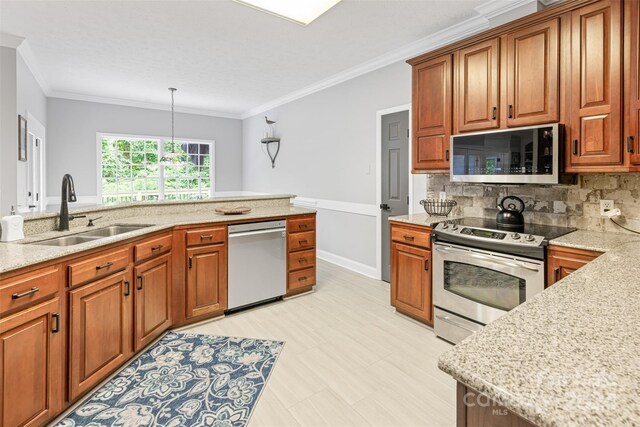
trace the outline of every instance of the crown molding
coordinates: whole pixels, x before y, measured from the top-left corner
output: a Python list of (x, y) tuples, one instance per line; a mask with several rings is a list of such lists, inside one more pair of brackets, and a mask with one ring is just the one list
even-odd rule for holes
[(21, 45), (25, 39), (22, 37), (6, 33), (0, 32), (0, 46), (15, 49)]
[[(107, 104), (158, 110), (171, 111), (171, 105), (166, 105), (147, 102), (116, 98), (105, 97), (67, 92), (56, 91), (52, 91), (48, 96), (52, 98), (56, 98)], [(174, 112), (214, 117), (234, 119), (241, 119), (241, 115), (234, 113), (224, 112), (204, 109), (176, 106)]]
[(548, 7), (555, 4), (565, 0), (538, 0), (539, 4), (540, 2), (544, 7)]
[(492, 0), (475, 8), (479, 15), (468, 19), (424, 38), (411, 43), (393, 51), (339, 73), (308, 86), (263, 104), (247, 110), (240, 115), (243, 120), (328, 88), (362, 75), (435, 49), (465, 38), (490, 28), (490, 19), (525, 5), (538, 2), (536, 0)]

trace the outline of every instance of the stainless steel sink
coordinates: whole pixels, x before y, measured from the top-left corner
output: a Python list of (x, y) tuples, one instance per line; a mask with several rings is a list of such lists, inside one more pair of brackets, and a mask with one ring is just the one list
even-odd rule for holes
[(99, 237), (84, 236), (74, 235), (69, 235), (71, 236), (66, 236), (47, 240), (30, 243), (33, 245), (62, 246), (70, 246), (88, 242), (93, 241), (99, 239)]
[(109, 237), (122, 234), (129, 232), (138, 230), (144, 228), (151, 226), (149, 225), (115, 225), (103, 228), (80, 233), (79, 236), (100, 237)]
[(152, 226), (150, 225), (115, 225), (107, 227), (89, 231), (73, 235), (66, 236), (40, 241), (29, 243), (35, 245), (60, 246), (71, 246), (80, 244), (122, 234)]

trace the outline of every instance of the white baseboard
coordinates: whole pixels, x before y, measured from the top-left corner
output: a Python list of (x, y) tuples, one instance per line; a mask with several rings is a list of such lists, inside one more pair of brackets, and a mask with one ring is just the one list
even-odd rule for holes
[(317, 257), (323, 260), (337, 265), (361, 274), (374, 279), (378, 279), (376, 268), (332, 253), (326, 251), (320, 250), (316, 250)]

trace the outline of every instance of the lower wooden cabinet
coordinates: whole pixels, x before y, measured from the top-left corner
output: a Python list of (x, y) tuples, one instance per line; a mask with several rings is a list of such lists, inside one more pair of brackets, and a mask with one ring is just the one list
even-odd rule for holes
[(98, 383), (119, 366), (132, 354), (133, 308), (133, 287), (130, 281), (130, 274), (128, 270), (88, 284), (69, 292), (69, 397), (71, 401)]
[(549, 246), (547, 252), (547, 287), (562, 279), (601, 255), (603, 253), (559, 246)]
[(428, 324), (433, 324), (431, 269), (431, 250), (395, 242), (391, 243), (391, 303), (398, 311), (416, 318)]
[(187, 318), (225, 310), (227, 306), (227, 250), (225, 244), (217, 244), (187, 249), (187, 281), (186, 285), (187, 301)]
[(480, 427), (484, 426), (499, 427), (535, 427), (535, 425), (515, 414), (504, 407), (499, 405), (485, 395), (478, 392), (462, 383), (458, 382), (456, 394), (456, 427)]
[(0, 320), (0, 425), (7, 427), (44, 425), (46, 421), (56, 415), (62, 408), (63, 401), (62, 384), (62, 361), (63, 341), (61, 336), (60, 303), (59, 298), (55, 298)]
[(167, 254), (135, 267), (134, 274), (136, 280), (135, 303), (135, 317), (134, 350), (139, 351), (168, 329), (171, 323), (170, 307), (171, 283), (171, 255)]
[(316, 216), (314, 214), (295, 217), (291, 217), (287, 219), (287, 284), (286, 289), (287, 295), (293, 295), (311, 290), (316, 283), (316, 270), (315, 266), (316, 254)]

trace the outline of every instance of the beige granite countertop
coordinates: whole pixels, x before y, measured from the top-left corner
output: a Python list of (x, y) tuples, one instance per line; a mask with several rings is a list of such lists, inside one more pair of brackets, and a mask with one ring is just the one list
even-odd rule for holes
[(640, 297), (640, 241), (634, 235), (578, 231), (554, 240), (550, 243), (606, 252), (599, 257), (530, 300), (519, 306), (442, 355), (438, 366), (457, 380), (486, 395), (513, 412), (534, 423), (543, 426), (605, 426), (640, 425)]
[(437, 223), (449, 220), (459, 219), (463, 217), (448, 216), (450, 217), (440, 216), (431, 216), (425, 213), (416, 213), (407, 215), (395, 216), (389, 217), (389, 221), (395, 222), (399, 222), (416, 225), (423, 226), (431, 227)]
[[(80, 230), (74, 230), (70, 232), (61, 232), (55, 231), (39, 234), (17, 242), (7, 243), (0, 243), (0, 274), (46, 261), (77, 253), (91, 249), (181, 225), (192, 225), (239, 220), (261, 219), (271, 217), (282, 217), (314, 213), (314, 210), (288, 206), (273, 207), (255, 208), (249, 213), (233, 216), (228, 216), (212, 212), (185, 213), (178, 215), (163, 215), (123, 218), (117, 220), (112, 223), (103, 223), (91, 229), (94, 230), (115, 224), (143, 224), (151, 226), (116, 236), (104, 238), (76, 245), (64, 247), (46, 246), (29, 243), (72, 234), (77, 234)], [(88, 231), (87, 228), (80, 231)]]

